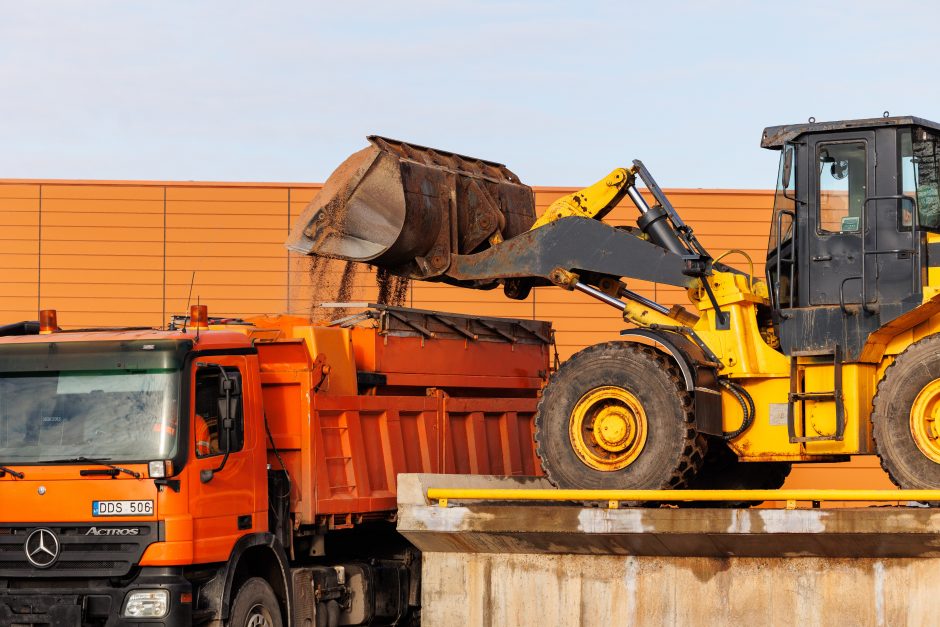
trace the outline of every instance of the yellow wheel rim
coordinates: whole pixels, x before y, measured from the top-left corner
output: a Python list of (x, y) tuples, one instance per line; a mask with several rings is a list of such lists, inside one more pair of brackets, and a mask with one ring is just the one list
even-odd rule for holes
[(644, 448), (647, 436), (647, 417), (639, 400), (631, 392), (616, 386), (603, 386), (587, 392), (574, 406), (569, 421), (569, 439), (574, 450), (583, 463), (591, 468), (602, 471), (615, 471), (626, 467), (636, 460)]
[(911, 432), (915, 443), (922, 453), (935, 463), (940, 463), (940, 379), (936, 379), (924, 387), (916, 397), (912, 406), (910, 418)]

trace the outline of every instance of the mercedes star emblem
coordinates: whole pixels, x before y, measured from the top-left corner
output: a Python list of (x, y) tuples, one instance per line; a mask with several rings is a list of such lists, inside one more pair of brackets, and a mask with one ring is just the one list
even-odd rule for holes
[(52, 566), (58, 557), (60, 548), (58, 540), (56, 536), (51, 530), (44, 528), (39, 528), (30, 533), (25, 542), (24, 547), (27, 560), (35, 567), (40, 569), (44, 569)]

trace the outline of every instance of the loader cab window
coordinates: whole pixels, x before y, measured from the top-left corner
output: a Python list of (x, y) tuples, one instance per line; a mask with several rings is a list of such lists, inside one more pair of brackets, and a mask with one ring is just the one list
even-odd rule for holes
[[(219, 367), (212, 365), (197, 369), (194, 388), (195, 400), (192, 439), (197, 457), (206, 457), (223, 454), (226, 446), (226, 435), (221, 418), (226, 396), (223, 390), (223, 377)], [(232, 417), (234, 422), (230, 437), (229, 452), (233, 453), (243, 449), (244, 431), (241, 391), (241, 377), (238, 369), (233, 367), (224, 367), (225, 375), (235, 385), (231, 395)]]
[(860, 232), (861, 228), (862, 213), (867, 193), (866, 160), (866, 142), (855, 141), (849, 142), (818, 144), (816, 158), (818, 181), (818, 232), (822, 234)]
[(769, 283), (773, 288), (773, 299), (776, 306), (787, 307), (796, 306), (791, 302), (795, 289), (794, 240), (793, 235), (797, 205), (796, 200), (797, 157), (795, 147), (791, 144), (786, 144), (781, 152), (768, 247), (767, 268)]
[(913, 199), (914, 207), (911, 207), (911, 201), (904, 200), (900, 216), (900, 227), (909, 229), (912, 225), (912, 211), (917, 210), (918, 225), (923, 228), (940, 231), (940, 148), (938, 144), (940, 138), (923, 129), (905, 129), (900, 132), (900, 141), (902, 194)]
[[(795, 150), (792, 145), (786, 145), (781, 152), (776, 189), (774, 199), (773, 220), (771, 226), (771, 233), (768, 251), (775, 251), (778, 241), (785, 242), (792, 238), (793, 218), (796, 209), (795, 194), (796, 169)], [(779, 227), (780, 233), (777, 232)]]

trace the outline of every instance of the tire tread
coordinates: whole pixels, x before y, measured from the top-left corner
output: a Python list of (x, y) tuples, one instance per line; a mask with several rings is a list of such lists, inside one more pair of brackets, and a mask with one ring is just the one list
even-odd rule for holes
[[(659, 488), (682, 488), (693, 478), (703, 463), (707, 446), (707, 439), (694, 429), (694, 402), (692, 396), (685, 388), (679, 371), (673, 362), (660, 352), (647, 346), (631, 342), (611, 341), (590, 346), (580, 351), (564, 362), (550, 378), (546, 388), (564, 378), (567, 372), (578, 368), (581, 361), (593, 359), (613, 349), (626, 351), (650, 363), (651, 371), (665, 373), (671, 386), (675, 388), (682, 414), (682, 425), (685, 430), (683, 449), (673, 471)], [(544, 426), (542, 422), (543, 408), (546, 398), (544, 392), (538, 403), (535, 421), (534, 435), (536, 454), (549, 481), (557, 487), (559, 485), (557, 477), (553, 475), (552, 462), (546, 453), (543, 440)]]

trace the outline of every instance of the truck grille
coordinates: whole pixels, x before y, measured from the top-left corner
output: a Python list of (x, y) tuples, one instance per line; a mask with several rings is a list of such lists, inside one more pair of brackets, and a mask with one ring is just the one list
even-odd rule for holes
[[(139, 561), (144, 551), (150, 544), (159, 540), (160, 530), (157, 523), (129, 523), (125, 524), (84, 524), (62, 525), (22, 524), (0, 526), (0, 579), (27, 577), (34, 578), (40, 577), (53, 578), (82, 576), (119, 577), (127, 574)], [(58, 556), (48, 568), (37, 568), (27, 558), (25, 548), (27, 539), (33, 531), (42, 528), (52, 531), (58, 541)], [(110, 533), (136, 533), (136, 535), (103, 535)]]

